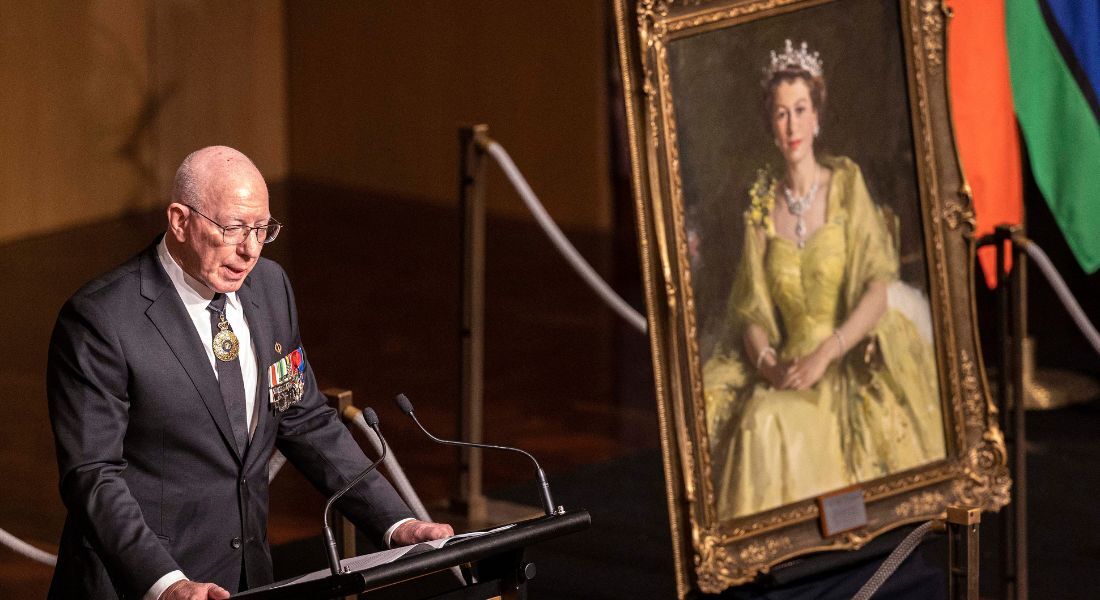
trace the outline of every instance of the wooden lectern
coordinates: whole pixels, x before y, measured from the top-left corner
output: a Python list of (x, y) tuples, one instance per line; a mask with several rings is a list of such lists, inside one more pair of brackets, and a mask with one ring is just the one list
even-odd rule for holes
[[(373, 599), (375, 590), (379, 595), (413, 599), (458, 600), (480, 600), (499, 597), (505, 600), (518, 600), (526, 598), (526, 582), (534, 576), (534, 564), (524, 561), (524, 550), (530, 545), (586, 529), (592, 521), (586, 510), (576, 510), (520, 522), (507, 529), (478, 537), (461, 539), (437, 549), (431, 549), (368, 569), (333, 575), (327, 570), (289, 579), (234, 595), (232, 599), (251, 600), (316, 599), (334, 598), (363, 593)], [(419, 581), (456, 565), (462, 567), (467, 580), (464, 584), (454, 580), (449, 589), (424, 591)], [(349, 559), (341, 562), (354, 564), (357, 559)]]

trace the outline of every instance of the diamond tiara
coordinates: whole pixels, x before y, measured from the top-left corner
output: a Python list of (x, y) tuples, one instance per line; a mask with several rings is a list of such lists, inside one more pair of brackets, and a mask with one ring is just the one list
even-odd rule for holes
[(804, 40), (796, 50), (790, 39), (786, 39), (783, 52), (778, 54), (774, 50), (770, 52), (770, 64), (763, 69), (764, 75), (764, 83), (766, 83), (778, 72), (792, 68), (806, 71), (813, 77), (819, 77), (822, 73), (822, 63), (818, 52), (810, 52)]

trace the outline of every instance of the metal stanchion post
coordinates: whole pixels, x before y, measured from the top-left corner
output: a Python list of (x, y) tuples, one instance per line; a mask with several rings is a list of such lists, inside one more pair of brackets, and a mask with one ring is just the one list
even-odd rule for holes
[(981, 512), (979, 508), (951, 506), (947, 508), (946, 524), (948, 537), (949, 577), (948, 599), (953, 600), (979, 600), (979, 527)]
[[(999, 514), (1002, 547), (999, 574), (1004, 586), (1004, 597), (1013, 600), (1028, 600), (1026, 496), (1026, 423), (1025, 346), (1026, 335), (1026, 261), (1023, 244), (1023, 230), (1021, 226), (1002, 225), (996, 228), (994, 234), (983, 239), (982, 244), (992, 243), (996, 245), (997, 269), (997, 342), (1000, 352), (999, 393), (1000, 425), (1003, 432), (1014, 481), (1012, 488), (1010, 506)], [(1012, 269), (1007, 264), (1010, 255), (1005, 244), (1011, 244)]]
[(1013, 250), (1013, 274), (1010, 280), (1011, 305), (1014, 311), (1011, 323), (1012, 386), (1014, 444), (1013, 449), (1013, 491), (1012, 518), (1014, 522), (1014, 534), (1013, 544), (1015, 571), (1014, 600), (1028, 600), (1027, 474), (1026, 429), (1026, 401), (1027, 387), (1025, 379), (1025, 348), (1027, 336), (1027, 258), (1024, 248), (1025, 239), (1022, 225), (1008, 228)]
[[(459, 187), (461, 218), (462, 270), (459, 324), (460, 354), (460, 396), (462, 404), (459, 414), (459, 430), (465, 442), (483, 443), (484, 311), (485, 303), (486, 213), (484, 198), (484, 177), (489, 148), (495, 144), (488, 135), (488, 125), (480, 124), (459, 129), (460, 171)], [(481, 449), (461, 447), (459, 456), (458, 495), (451, 503), (453, 510), (465, 513), (468, 525), (475, 528), (491, 524), (499, 524), (541, 515), (542, 511), (537, 507), (486, 498), (483, 491), (483, 467)]]
[[(459, 178), (459, 196), (461, 221), (462, 275), (460, 283), (460, 313), (459, 317), (460, 367), (459, 373), (461, 406), (458, 426), (464, 441), (482, 443), (483, 421), (485, 236), (484, 178), (485, 168), (485, 156), (478, 139), (488, 135), (488, 125), (480, 124), (461, 128), (459, 134), (460, 169)], [(482, 461), (481, 450), (476, 448), (459, 448), (458, 497), (452, 500), (456, 509), (464, 511), (469, 522), (484, 522), (487, 516), (486, 505), (482, 487)]]
[[(999, 424), (1004, 435), (1009, 461), (1014, 461), (1015, 430), (1012, 426), (1012, 391), (1013, 383), (1012, 372), (1014, 363), (1011, 348), (1013, 341), (1011, 335), (1011, 300), (1008, 284), (1011, 274), (1008, 267), (1008, 254), (1004, 248), (1010, 237), (1008, 226), (995, 228), (993, 236), (996, 254), (997, 282), (997, 331), (996, 340), (999, 351), (998, 392)], [(1010, 507), (998, 513), (1001, 546), (1000, 551), (1001, 558), (998, 571), (1004, 590), (1004, 598), (1013, 599), (1016, 577), (1014, 542), (1015, 538), (1014, 510)]]

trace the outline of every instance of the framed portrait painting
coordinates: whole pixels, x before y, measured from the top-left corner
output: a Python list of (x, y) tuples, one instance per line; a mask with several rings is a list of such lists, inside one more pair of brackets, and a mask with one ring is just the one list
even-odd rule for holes
[(799, 554), (857, 549), (888, 529), (940, 517), (953, 504), (996, 510), (1006, 503), (1009, 486), (1004, 445), (986, 384), (977, 341), (973, 293), (973, 212), (952, 136), (946, 86), (945, 38), (950, 15), (937, 0), (788, 0), (696, 1), (616, 0), (616, 16), (670, 513), (680, 594), (717, 591), (746, 582)]

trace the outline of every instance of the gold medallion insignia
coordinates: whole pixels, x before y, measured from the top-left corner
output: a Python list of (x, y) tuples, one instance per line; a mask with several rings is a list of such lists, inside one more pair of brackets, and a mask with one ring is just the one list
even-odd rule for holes
[(277, 354), (282, 352), (282, 346), (279, 342), (275, 342), (274, 347), (275, 351)]
[(236, 360), (239, 353), (239, 342), (237, 337), (229, 328), (224, 312), (219, 312), (219, 331), (214, 338), (212, 342), (212, 349), (217, 359), (226, 362)]

